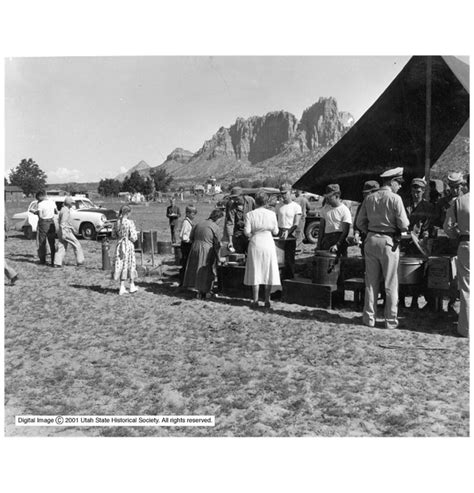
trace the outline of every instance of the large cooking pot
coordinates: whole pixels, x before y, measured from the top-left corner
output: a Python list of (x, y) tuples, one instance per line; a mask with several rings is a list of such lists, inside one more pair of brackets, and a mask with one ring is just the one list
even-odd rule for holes
[(426, 257), (412, 257), (404, 256), (400, 258), (398, 270), (398, 274), (399, 284), (403, 285), (407, 284), (414, 285), (418, 285), (423, 283), (424, 273), (424, 268), (426, 261)]
[(327, 250), (316, 250), (314, 259), (313, 260), (313, 275), (312, 282), (316, 284), (337, 285), (340, 272), (340, 266), (337, 255)]

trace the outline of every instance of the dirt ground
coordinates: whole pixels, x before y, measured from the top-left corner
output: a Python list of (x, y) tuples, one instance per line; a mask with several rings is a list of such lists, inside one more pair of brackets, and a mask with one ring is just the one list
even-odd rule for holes
[[(5, 427), (7, 435), (52, 436), (469, 436), (469, 340), (454, 337), (452, 316), (400, 310), (404, 329), (386, 330), (361, 326), (360, 314), (349, 301), (339, 310), (324, 310), (274, 301), (270, 311), (249, 309), (249, 300), (221, 297), (203, 302), (174, 286), (177, 271), (171, 255), (160, 257), (164, 265), (162, 278), (157, 273), (139, 278), (139, 293), (118, 297), (118, 286), (101, 267), (101, 243), (81, 240), (86, 257), (86, 268), (76, 268), (70, 252), (63, 270), (39, 265), (34, 243), (11, 231), (5, 245), (5, 258), (18, 270), (21, 279), (13, 286), (5, 285)], [(215, 415), (215, 428), (109, 427), (14, 427), (15, 414), (74, 415)], [(134, 215), (139, 227), (158, 230), (160, 239), (170, 240), (164, 213), (166, 204), (153, 204), (134, 207)], [(206, 217), (213, 204), (199, 204), (199, 218)], [(144, 262), (151, 268), (149, 255)], [(16, 210), (8, 208), (10, 217)]]

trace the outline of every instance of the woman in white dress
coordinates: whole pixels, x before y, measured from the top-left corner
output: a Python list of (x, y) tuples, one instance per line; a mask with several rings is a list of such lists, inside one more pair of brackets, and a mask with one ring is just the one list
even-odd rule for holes
[(244, 280), (244, 284), (252, 286), (253, 298), (251, 305), (252, 308), (258, 308), (258, 303), (259, 289), (260, 285), (265, 285), (265, 307), (270, 309), (270, 295), (272, 290), (281, 286), (275, 242), (272, 235), (277, 235), (279, 230), (277, 219), (275, 212), (264, 207), (268, 201), (268, 196), (264, 193), (258, 193), (255, 200), (257, 208), (247, 213), (245, 219), (244, 234), (250, 238)]

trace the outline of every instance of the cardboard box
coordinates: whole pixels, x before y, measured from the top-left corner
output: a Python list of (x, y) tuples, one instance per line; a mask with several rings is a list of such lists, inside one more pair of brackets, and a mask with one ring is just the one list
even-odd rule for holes
[(455, 257), (447, 256), (441, 256), (439, 257), (429, 257), (427, 270), (428, 276), (427, 287), (431, 289), (442, 289), (449, 290), (452, 284), (455, 280), (456, 274)]

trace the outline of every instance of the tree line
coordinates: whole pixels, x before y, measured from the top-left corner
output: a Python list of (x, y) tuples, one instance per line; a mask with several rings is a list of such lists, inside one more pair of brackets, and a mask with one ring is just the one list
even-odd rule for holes
[(99, 182), (98, 193), (104, 196), (115, 196), (120, 192), (125, 192), (134, 193), (139, 192), (145, 196), (153, 196), (156, 191), (167, 191), (169, 188), (173, 180), (172, 176), (167, 173), (165, 169), (156, 169), (151, 172), (149, 177), (142, 176), (138, 171), (134, 171), (121, 182), (115, 179), (103, 179)]
[[(116, 196), (120, 192), (127, 192), (134, 193), (139, 192), (146, 196), (153, 195), (155, 191), (167, 191), (173, 179), (164, 169), (156, 169), (151, 172), (149, 177), (143, 177), (138, 171), (134, 171), (131, 175), (125, 178), (123, 182), (115, 179), (104, 179), (100, 180), (98, 188), (98, 193), (104, 196)], [(47, 175), (32, 158), (26, 159), (21, 160), (17, 167), (11, 170), (9, 174), (9, 182), (5, 177), (4, 184), (18, 186), (26, 196), (30, 196), (41, 190), (45, 189), (47, 182)], [(72, 194), (81, 192), (81, 185), (76, 183), (70, 183), (63, 186), (65, 191)]]

